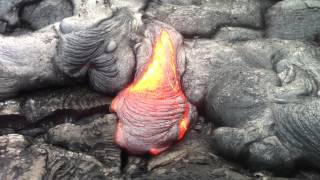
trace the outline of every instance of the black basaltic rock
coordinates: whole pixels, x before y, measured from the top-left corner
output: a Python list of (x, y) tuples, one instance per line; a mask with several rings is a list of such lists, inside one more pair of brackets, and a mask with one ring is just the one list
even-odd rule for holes
[(39, 2), (40, 3), (30, 5), (25, 7), (22, 12), (22, 20), (28, 23), (32, 28), (32, 29), (37, 30), (42, 28), (46, 26), (63, 20), (64, 18), (69, 17), (73, 15), (73, 8), (72, 3), (68, 0), (43, 0)]
[(48, 139), (48, 143), (62, 147), (66, 148), (73, 151), (81, 151), (93, 156), (105, 165), (113, 175), (120, 175), (121, 159), (121, 150), (116, 146), (114, 142), (113, 135), (115, 131), (116, 125), (116, 116), (112, 114), (108, 114), (101, 116), (91, 116), (87, 118), (81, 120), (76, 124), (68, 123), (62, 124), (50, 129), (47, 135)]
[(65, 88), (52, 91), (41, 91), (28, 96), (25, 99), (21, 104), (22, 114), (26, 117), (28, 122), (34, 123), (39, 121), (47, 117), (56, 113), (63, 113), (67, 114), (72, 115), (72, 113), (83, 114), (90, 113), (90, 110), (101, 108), (106, 111), (111, 103), (112, 98), (98, 93), (91, 90), (86, 87), (80, 86), (76, 86), (71, 88)]
[[(219, 157), (213, 154), (209, 144), (205, 139), (209, 136), (204, 134), (206, 124), (204, 127), (196, 130), (191, 129), (191, 130), (184, 140), (174, 145), (170, 150), (163, 153), (150, 159), (145, 163), (146, 159), (139, 157), (130, 157), (123, 177), (130, 179), (130, 178), (139, 180), (146, 179), (198, 179), (202, 180), (209, 179), (251, 179), (251, 177), (247, 176), (248, 172), (247, 172), (239, 166), (226, 161)], [(135, 171), (131, 170), (135, 169)]]
[(266, 30), (268, 37), (273, 38), (277, 38), (293, 40), (297, 40), (316, 41), (319, 36), (320, 32), (320, 24), (319, 20), (320, 16), (320, 1), (316, 0), (283, 0), (271, 7), (266, 15), (266, 20), (267, 30)]
[[(39, 121), (47, 119), (51, 117), (55, 119), (63, 119), (67, 118), (76, 119), (80, 117), (92, 114), (98, 112), (106, 112), (108, 108), (111, 103), (112, 98), (105, 96), (87, 88), (83, 86), (77, 86), (73, 87), (65, 88), (54, 90), (45, 90), (26, 95), (22, 97), (1, 102), (0, 103), (0, 128), (11, 128), (19, 130), (28, 125), (38, 123)], [(63, 122), (65, 120), (59, 120)]]
[(59, 179), (105, 179), (111, 176), (110, 169), (105, 167), (97, 160), (93, 157), (85, 154), (68, 151), (45, 144), (32, 144), (21, 135), (14, 134), (10, 134), (6, 136), (0, 136), (0, 178), (3, 180), (18, 179), (16, 180), (31, 179), (46, 179), (50, 180)]

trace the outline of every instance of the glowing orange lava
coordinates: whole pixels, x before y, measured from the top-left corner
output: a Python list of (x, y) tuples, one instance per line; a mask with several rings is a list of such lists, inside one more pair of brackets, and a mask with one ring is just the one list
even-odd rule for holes
[[(146, 69), (140, 79), (139, 79), (130, 86), (130, 91), (132, 92), (155, 91), (159, 90), (164, 83), (169, 83), (173, 90), (177, 91), (180, 89), (178, 77), (176, 73), (176, 66), (175, 51), (169, 35), (164, 29), (161, 33), (160, 38), (157, 40), (153, 49), (153, 54), (151, 60), (146, 68)], [(173, 76), (175, 78), (169, 78)]]
[[(180, 83), (180, 76), (177, 69), (176, 54), (175, 48), (169, 34), (166, 30), (162, 29), (159, 37), (156, 38), (153, 46), (153, 50), (151, 58), (147, 65), (139, 75), (135, 78), (134, 82), (114, 99), (111, 105), (111, 110), (115, 111), (118, 114), (125, 110), (120, 111), (119, 104), (126, 104), (122, 103), (130, 97), (139, 98), (144, 98), (143, 103), (148, 104), (149, 110), (158, 113), (163, 113), (163, 107), (160, 103), (158, 107), (156, 103), (171, 102), (169, 109), (175, 108), (179, 110), (179, 108), (183, 107), (184, 112), (182, 112), (181, 119), (178, 119), (178, 135), (176, 140), (181, 140), (185, 135), (190, 123), (189, 115), (190, 111), (189, 103), (182, 90)], [(149, 148), (149, 153), (153, 155), (157, 155), (169, 147), (170, 146), (165, 146), (161, 147), (153, 147)], [(145, 121), (156, 121), (152, 119), (142, 119)], [(117, 137), (121, 137), (118, 130)], [(151, 103), (155, 103), (155, 105), (149, 105)], [(132, 122), (135, 120), (127, 120)]]

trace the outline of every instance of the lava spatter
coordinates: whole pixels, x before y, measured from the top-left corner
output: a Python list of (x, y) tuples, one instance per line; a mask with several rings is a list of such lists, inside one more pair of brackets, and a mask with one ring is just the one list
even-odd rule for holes
[(121, 147), (125, 149), (130, 153), (135, 154), (142, 154), (149, 153), (153, 155), (157, 155), (171, 146), (174, 142), (183, 138), (188, 128), (190, 123), (191, 105), (188, 101), (182, 90), (180, 82), (180, 75), (177, 66), (177, 52), (169, 32), (161, 28), (159, 36), (156, 36), (152, 48), (152, 54), (148, 62), (139, 74), (134, 80), (132, 84), (118, 94), (118, 96), (112, 101), (111, 110), (115, 112), (119, 119), (115, 136), (115, 142)]

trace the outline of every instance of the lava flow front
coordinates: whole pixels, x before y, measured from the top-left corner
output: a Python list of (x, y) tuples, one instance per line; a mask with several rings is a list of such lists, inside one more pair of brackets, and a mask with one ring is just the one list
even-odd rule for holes
[(115, 112), (119, 119), (115, 136), (115, 142), (121, 147), (133, 154), (141, 154), (148, 153), (155, 155), (160, 153), (165, 150), (176, 141), (183, 138), (187, 130), (190, 123), (190, 105), (181, 88), (180, 81), (180, 76), (177, 68), (176, 55), (177, 53), (169, 33), (166, 30), (162, 29), (159, 36), (155, 40), (152, 48), (152, 56), (143, 70), (135, 79), (133, 83), (127, 88), (122, 91), (113, 101), (110, 109)]

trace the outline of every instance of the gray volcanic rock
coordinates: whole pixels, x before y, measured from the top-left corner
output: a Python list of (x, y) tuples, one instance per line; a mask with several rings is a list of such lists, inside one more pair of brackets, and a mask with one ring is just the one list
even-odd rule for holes
[(178, 31), (184, 35), (193, 35), (208, 36), (212, 35), (217, 31), (220, 26), (228, 25), (229, 26), (242, 26), (258, 28), (262, 28), (261, 5), (259, 1), (251, 0), (240, 1), (236, 0), (220, 0), (218, 1), (203, 1), (199, 6), (193, 5), (173, 5), (175, 4), (179, 4), (181, 3), (167, 4), (158, 4), (154, 3), (150, 5), (146, 12), (147, 17), (152, 19), (156, 19), (164, 22), (174, 27)]
[(14, 134), (15, 132), (15, 130), (10, 128), (1, 128), (0, 131), (0, 136), (11, 134)]
[(70, 88), (65, 88), (52, 91), (42, 91), (33, 94), (26, 97), (25, 101), (21, 102), (20, 106), (22, 110), (22, 114), (26, 117), (28, 122), (34, 123), (39, 121), (43, 119), (48, 116), (52, 115), (56, 113), (62, 113), (64, 111), (71, 115), (72, 112), (80, 114), (87, 112), (93, 109), (104, 107), (106, 112), (108, 107), (111, 103), (112, 98), (98, 93), (91, 90), (86, 87), (77, 86)]
[(0, 101), (0, 116), (5, 116), (20, 115), (22, 114), (21, 107), (21, 99), (12, 99), (10, 100), (4, 101)]
[(48, 165), (46, 169), (47, 169), (46, 176), (42, 177), (45, 179), (53, 179), (51, 180), (58, 179), (75, 180), (77, 179), (82, 180), (91, 179), (104, 180), (112, 176), (112, 172), (113, 170), (106, 167), (100, 162), (95, 158), (86, 154), (73, 152), (43, 144), (44, 145), (36, 145), (31, 147), (36, 150), (40, 150), (45, 149), (47, 158), (46, 164)]
[(208, 179), (250, 179), (249, 173), (244, 170), (240, 167), (224, 160), (214, 155), (209, 145), (206, 140), (206, 136), (202, 134), (206, 128), (204, 127), (198, 130), (199, 132), (192, 130), (191, 131), (186, 138), (167, 151), (157, 156), (150, 159), (145, 167), (144, 159), (141, 157), (139, 162), (135, 157), (135, 161), (131, 161), (126, 165), (131, 167), (138, 166), (140, 170), (146, 167), (147, 173), (142, 172), (131, 175), (126, 172), (124, 178), (143, 179), (199, 179), (203, 180)]
[(82, 153), (76, 153), (69, 151), (67, 151), (44, 144), (39, 145), (37, 144), (33, 145), (24, 138), (22, 135), (11, 134), (6, 136), (0, 136), (0, 178), (4, 180), (19, 179), (46, 179), (50, 180), (57, 179), (104, 179), (110, 175), (107, 168), (106, 168), (94, 158)]
[(144, 9), (147, 4), (148, 0), (129, 0), (131, 1), (123, 0), (109, 0), (110, 5), (111, 9), (115, 10), (113, 9), (127, 8), (132, 11), (135, 12), (137, 12)]
[[(25, 127), (29, 124), (26, 120), (26, 119), (22, 112), (21, 105), (21, 99), (13, 99), (5, 101), (0, 101), (0, 128), (4, 128), (4, 129), (8, 128), (17, 129), (21, 129)], [(5, 134), (7, 133), (2, 133)]]
[(73, 14), (78, 17), (79, 17), (84, 20), (88, 20), (89, 17), (92, 21), (98, 21), (98, 19), (102, 19), (108, 17), (112, 14), (112, 12), (110, 8), (110, 1), (104, 0), (69, 0), (72, 2), (73, 6)]
[(315, 41), (320, 33), (320, 24), (319, 20), (320, 16), (320, 1), (316, 0), (285, 0), (276, 4), (269, 9), (266, 16), (267, 32), (268, 37), (285, 39)]
[(255, 30), (245, 28), (235, 27), (223, 27), (215, 34), (214, 39), (215, 40), (235, 41), (241, 41), (258, 39), (263, 37), (263, 32)]
[(37, 30), (54, 23), (60, 21), (65, 18), (73, 15), (73, 7), (70, 1), (68, 0), (42, 0), (41, 2), (37, 4), (33, 4), (24, 8), (22, 12), (22, 19), (28, 23), (34, 30)]
[[(183, 85), (185, 92), (187, 96), (191, 102), (197, 105), (203, 104), (204, 98), (207, 94), (213, 87), (218, 86), (222, 88), (230, 82), (225, 79), (225, 74), (229, 77), (240, 78), (237, 73), (243, 72), (240, 70), (251, 69), (247, 65), (246, 61), (246, 57), (243, 56), (241, 51), (238, 51), (226, 42), (218, 42), (210, 40), (196, 40), (187, 42), (185, 47), (187, 64), (185, 73), (183, 76)], [(235, 79), (230, 85), (234, 83), (238, 83), (238, 85), (242, 83), (248, 83), (245, 85), (252, 85), (254, 79), (250, 82), (244, 82), (245, 77), (242, 79)], [(267, 76), (266, 72), (253, 72), (256, 74), (265, 79), (271, 78), (272, 80), (272, 75)], [(250, 76), (250, 74), (246, 74), (246, 76)], [(256, 92), (254, 93), (258, 94), (261, 92)], [(247, 102), (251, 100), (248, 98)], [(229, 73), (225, 73), (226, 70)], [(243, 101), (247, 101), (244, 98)]]
[[(1, 163), (0, 170), (0, 178), (4, 180), (15, 179), (41, 179), (45, 175), (46, 171), (46, 160), (45, 151), (40, 150), (38, 151), (28, 151), (27, 148), (31, 144), (23, 136), (15, 134), (11, 134), (6, 136), (0, 136), (0, 165)], [(15, 170), (19, 168), (19, 171)]]
[[(223, 126), (214, 131), (212, 145), (218, 153), (231, 158), (241, 158), (250, 167), (257, 170), (263, 169), (285, 174), (292, 171), (298, 161), (302, 159), (306, 162), (314, 164), (319, 154), (317, 149), (318, 135), (317, 135), (316, 101), (305, 100), (301, 107), (295, 104), (308, 97), (318, 97), (319, 69), (319, 63), (320, 48), (315, 46), (295, 41), (269, 40), (257, 40), (231, 44), (223, 41), (203, 40), (187, 41), (185, 47), (187, 64), (183, 79), (183, 86), (190, 101), (199, 106), (204, 105), (207, 117), (213, 120), (217, 126)], [(302, 107), (306, 107), (305, 116), (294, 116), (303, 113)], [(278, 104), (289, 108), (281, 111)], [(298, 122), (306, 119), (303, 124)], [(297, 106), (296, 111), (293, 107)], [(305, 127), (309, 130), (304, 131)]]
[(59, 27), (64, 27), (64, 28), (60, 30), (64, 33), (69, 33), (73, 31), (76, 31), (83, 30), (90, 27), (94, 24), (104, 19), (109, 18), (111, 17), (113, 13), (110, 7), (110, 2), (105, 0), (70, 0), (72, 4), (73, 12), (72, 11), (73, 16), (63, 19), (60, 24), (64, 24)]
[(57, 56), (55, 59), (55, 63), (61, 71), (70, 77), (79, 80), (89, 79), (91, 86), (97, 91), (110, 94), (116, 93), (125, 87), (131, 79), (135, 62), (135, 58), (133, 52), (133, 47), (130, 45), (134, 43), (137, 37), (137, 33), (140, 29), (141, 23), (139, 19), (130, 11), (126, 9), (119, 9), (110, 17), (106, 18), (83, 30), (82, 29), (78, 30), (74, 28), (67, 23), (61, 23), (60, 26), (60, 40), (58, 46)]
[(294, 174), (296, 175), (294, 177), (298, 179), (314, 180), (316, 180), (320, 178), (320, 174), (319, 171), (312, 170), (309, 170), (305, 171), (300, 171)]
[(2, 100), (13, 96), (24, 90), (28, 90), (55, 85), (63, 85), (71, 81), (54, 67), (52, 60), (56, 53), (56, 47), (58, 42), (58, 38), (53, 28), (49, 28), (48, 30), (39, 31), (31, 34), (27, 34), (15, 37), (0, 36), (0, 100)]
[(97, 22), (91, 22), (91, 26), (85, 28), (85, 30), (69, 32), (70, 28), (66, 27), (67, 24), (61, 23), (58, 29), (59, 24), (45, 28), (33, 33), (29, 33), (19, 36), (0, 36), (0, 100), (6, 99), (15, 95), (22, 91), (32, 90), (50, 86), (59, 86), (68, 84), (72, 84), (71, 79), (78, 81), (84, 81), (88, 79), (95, 90), (102, 92), (112, 94), (116, 93), (130, 82), (133, 70), (135, 64), (132, 43), (138, 39), (137, 32), (141, 24), (140, 20), (135, 17), (130, 11), (123, 9), (114, 13), (114, 16)]
[(275, 111), (274, 116), (276, 122), (276, 134), (287, 149), (289, 149), (292, 154), (297, 157), (301, 160), (310, 163), (319, 168), (320, 168), (319, 162), (320, 158), (320, 136), (319, 125), (320, 121), (318, 108), (320, 102), (318, 97), (307, 97), (303, 98), (299, 98), (297, 102), (285, 104), (276, 104), (273, 109)]
[(182, 6), (185, 5), (185, 6), (192, 5), (196, 5), (202, 2), (202, 0), (197, 1), (191, 0), (160, 0), (159, 2), (163, 4), (167, 4), (178, 5)]
[(77, 86), (73, 87), (65, 88), (54, 90), (46, 90), (37, 92), (32, 94), (28, 94), (24, 96), (17, 99), (13, 99), (1, 102), (0, 103), (0, 128), (11, 128), (19, 130), (29, 124), (33, 124), (37, 123), (42, 120), (56, 120), (65, 118), (65, 117), (77, 119), (82, 116), (89, 115), (101, 111), (106, 112), (108, 108), (111, 103), (112, 98), (98, 93), (86, 87), (82, 86)]
[[(316, 107), (318, 95), (319, 71), (320, 63), (318, 59), (320, 52), (320, 48), (318, 47), (295, 41), (267, 40), (261, 40), (232, 44), (233, 50), (238, 51), (240, 57), (233, 59), (227, 59), (223, 62), (214, 64), (215, 70), (213, 81), (205, 99), (205, 103), (207, 115), (219, 125), (223, 126), (214, 131), (212, 144), (215, 150), (219, 153), (232, 158), (242, 158), (252, 169), (265, 169), (284, 174), (291, 172), (298, 162), (302, 160), (317, 167), (319, 152), (318, 148), (319, 137), (317, 128)], [(223, 57), (231, 57), (230, 52)], [(228, 61), (233, 62), (228, 65)]]
[(6, 22), (2, 21), (0, 21), (0, 34), (4, 34), (6, 32), (7, 24)]
[(20, 8), (22, 8), (25, 4), (29, 3), (33, 3), (37, 1), (35, 0), (0, 0), (0, 20), (2, 20), (6, 22), (11, 26), (12, 26), (16, 25), (19, 21), (18, 13), (19, 13)]
[[(52, 144), (61, 146), (74, 151), (81, 151), (86, 153), (95, 157), (113, 172), (111, 173), (115, 175), (120, 175), (121, 157), (121, 151), (114, 143), (113, 137), (115, 132), (116, 124), (117, 117), (112, 114), (108, 114), (100, 117), (98, 116), (93, 116), (83, 120), (82, 124), (74, 124), (68, 123), (62, 124), (50, 129), (47, 134), (48, 142)], [(86, 123), (85, 121), (90, 121)]]

